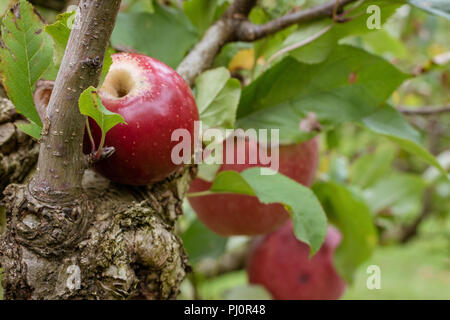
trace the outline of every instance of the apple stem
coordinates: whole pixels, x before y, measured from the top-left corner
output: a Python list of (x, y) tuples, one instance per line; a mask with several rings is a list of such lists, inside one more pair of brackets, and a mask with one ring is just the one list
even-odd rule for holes
[(102, 153), (102, 151), (104, 144), (106, 135), (102, 130), (102, 135), (99, 147), (98, 148), (95, 156), (95, 160), (97, 161), (99, 160)]
[(94, 153), (96, 149), (95, 142), (93, 138), (90, 126), (88, 117), (86, 117), (86, 126), (89, 138), (91, 145), (91, 153)]

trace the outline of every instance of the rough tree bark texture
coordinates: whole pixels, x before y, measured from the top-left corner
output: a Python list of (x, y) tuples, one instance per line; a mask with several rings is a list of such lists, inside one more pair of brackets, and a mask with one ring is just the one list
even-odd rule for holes
[[(174, 226), (177, 218), (181, 213), (182, 200), (195, 173), (195, 169), (188, 167), (174, 174), (163, 182), (146, 187), (137, 188), (115, 185), (88, 170), (84, 175), (81, 193), (76, 192), (76, 181), (69, 178), (71, 186), (65, 190), (72, 196), (63, 193), (57, 202), (49, 201), (58, 197), (58, 191), (64, 187), (55, 176), (48, 178), (48, 173), (38, 173), (39, 182), (32, 185), (38, 189), (30, 191), (27, 182), (31, 177), (38, 157), (39, 145), (14, 127), (13, 123), (19, 119), (8, 99), (0, 99), (0, 195), (3, 190), (5, 195), (0, 197), (0, 224), (3, 205), (6, 209), (6, 229), (0, 225), (0, 265), (3, 269), (2, 285), (5, 299), (125, 299), (134, 298), (157, 299), (168, 299), (177, 297), (180, 284), (189, 270), (187, 258)], [(256, 0), (236, 0), (222, 18), (207, 31), (204, 37), (179, 66), (178, 71), (191, 86), (197, 75), (210, 67), (215, 56), (224, 44), (256, 33), (244, 31), (241, 27), (257, 28), (247, 23), (245, 18)], [(64, 98), (50, 100), (51, 117), (42, 122), (50, 127), (43, 140), (58, 148), (58, 143), (63, 143), (66, 129), (56, 118), (65, 118), (56, 111), (61, 108), (54, 101), (70, 101), (76, 108), (76, 102), (73, 98), (81, 93), (80, 83), (69, 86), (71, 72), (59, 84), (58, 95)], [(41, 168), (65, 171), (61, 163), (49, 164), (59, 160), (61, 149), (39, 158)], [(330, 15), (330, 10), (335, 4), (334, 0), (325, 8), (321, 7), (305, 16), (296, 17), (302, 22)], [(98, 73), (97, 59), (85, 59), (85, 67), (93, 72)], [(281, 28), (278, 24), (272, 28), (266, 27), (258, 37), (274, 33)], [(82, 127), (76, 123), (77, 141), (81, 142)], [(290, 16), (284, 27), (297, 21)], [(78, 51), (89, 52), (81, 47), (73, 47)], [(48, 193), (41, 191), (46, 186), (50, 188)], [(41, 144), (41, 156), (46, 146)], [(341, 4), (355, 1), (342, 0)], [(94, 4), (105, 0), (92, 0)], [(85, 76), (81, 69), (82, 76), (89, 77), (89, 70)], [(58, 124), (52, 127), (55, 120)]]
[[(81, 147), (84, 119), (74, 112), (77, 108), (77, 98), (85, 87), (96, 84), (102, 61), (99, 51), (106, 49), (106, 43), (96, 43), (101, 36), (97, 31), (112, 23), (111, 18), (99, 21), (97, 15), (117, 9), (118, 0), (86, 0), (81, 2), (80, 7), (87, 24), (81, 26), (79, 34), (72, 33), (63, 63), (65, 67), (60, 70), (44, 121), (45, 127), (40, 145), (15, 129), (13, 122), (20, 118), (14, 111), (10, 102), (6, 99), (1, 100), (0, 117), (0, 164), (2, 205), (6, 210), (6, 228), (0, 228), (0, 264), (3, 269), (2, 285), (5, 299), (125, 299), (134, 298), (157, 299), (168, 299), (177, 297), (180, 284), (189, 268), (182, 244), (174, 229), (176, 220), (181, 213), (182, 200), (194, 173), (194, 169), (186, 168), (175, 173), (164, 181), (147, 187), (135, 188), (115, 185), (87, 170), (82, 178), (82, 193), (77, 186), (78, 174), (82, 168), (78, 162), (65, 169), (64, 158), (71, 163), (74, 157), (81, 154)], [(31, 174), (37, 161), (39, 147), (39, 172)], [(92, 81), (76, 81), (83, 78)], [(46, 152), (47, 144), (52, 149)]]
[[(48, 208), (31, 197), (25, 185), (19, 185), (34, 169), (38, 154), (38, 144), (14, 127), (13, 122), (19, 118), (9, 100), (0, 98), (0, 162), (1, 192), (7, 184), (11, 184), (4, 191), (3, 205), (7, 208), (7, 228), (0, 238), (0, 260), (3, 270), (3, 285), (6, 299), (113, 299), (122, 298), (169, 299), (177, 296), (179, 285), (189, 269), (181, 241), (174, 231), (174, 224), (181, 211), (182, 200), (194, 173), (193, 169), (188, 168), (176, 173), (165, 181), (148, 187), (132, 188), (112, 184), (89, 170), (84, 174), (83, 184), (86, 196), (86, 204), (83, 208), (66, 207), (57, 218), (48, 212)], [(60, 238), (68, 234), (69, 239)], [(88, 219), (80, 218), (88, 215)]]
[[(188, 170), (182, 170), (169, 179), (153, 186), (132, 189), (123, 186), (113, 185), (88, 170), (85, 175), (84, 184), (87, 198), (83, 207), (67, 207), (56, 220), (52, 214), (48, 214), (48, 208), (30, 197), (25, 186), (14, 184), (8, 186), (4, 193), (7, 210), (7, 229), (1, 240), (2, 265), (4, 269), (2, 282), (6, 299), (125, 299), (134, 298), (157, 299), (168, 299), (177, 297), (179, 285), (188, 270), (187, 258), (180, 239), (175, 235), (174, 224), (181, 211), (181, 201), (190, 181), (192, 172)], [(89, 219), (80, 219), (84, 215), (88, 215)]]
[[(179, 285), (188, 270), (187, 259), (180, 240), (174, 233), (174, 224), (181, 211), (181, 203), (193, 173), (193, 169), (184, 169), (163, 182), (149, 187), (136, 188), (114, 185), (90, 171), (86, 172), (83, 183), (87, 197), (85, 208), (68, 207), (55, 219), (48, 209), (30, 196), (25, 185), (11, 184), (5, 189), (3, 203), (7, 209), (7, 229), (0, 239), (0, 257), (3, 270), (3, 284), (6, 299), (58, 299), (81, 298), (103, 299), (114, 298), (135, 298), (164, 299), (176, 297)], [(14, 127), (13, 123), (17, 116), (8, 99), (2, 99), (0, 105), (0, 159), (1, 191), (8, 183), (21, 183), (34, 167), (38, 153), (38, 145)], [(60, 238), (68, 233), (69, 239)], [(87, 214), (88, 219), (80, 219)]]

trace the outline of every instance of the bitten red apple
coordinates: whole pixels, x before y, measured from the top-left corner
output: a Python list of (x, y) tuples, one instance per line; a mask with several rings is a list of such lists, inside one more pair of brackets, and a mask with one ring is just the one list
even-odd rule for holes
[[(105, 107), (109, 110), (122, 115), (127, 124), (120, 124), (111, 129), (106, 135), (105, 146), (111, 146), (115, 148), (114, 155), (95, 164), (95, 170), (104, 176), (117, 183), (132, 185), (145, 185), (162, 180), (175, 171), (179, 166), (174, 164), (171, 159), (171, 150), (178, 142), (171, 142), (171, 133), (177, 129), (187, 129), (193, 137), (194, 131), (194, 121), (200, 119), (193, 95), (189, 87), (181, 77), (172, 69), (158, 60), (143, 55), (127, 53), (119, 53), (112, 56), (113, 62), (101, 88), (99, 94)], [(101, 137), (101, 131), (94, 121), (90, 119), (90, 125), (97, 148)], [(85, 140), (85, 150), (90, 148), (90, 144)]]
[[(218, 194), (188, 198), (191, 205), (200, 220), (213, 231), (219, 234), (227, 236), (236, 235), (255, 235), (268, 233), (277, 229), (287, 221), (289, 215), (281, 204), (273, 204), (267, 205), (262, 203), (255, 197), (243, 195), (223, 194)], [(313, 182), (318, 162), (318, 143), (316, 138), (300, 144), (284, 146), (279, 148), (279, 172), (306, 186), (310, 186)], [(257, 164), (250, 164), (248, 155), (244, 164), (223, 164), (219, 171), (230, 170), (240, 172), (248, 168), (257, 166), (269, 168), (270, 164), (262, 165), (259, 160)], [(189, 192), (193, 193), (208, 190), (211, 186), (210, 182), (197, 178), (191, 185)], [(246, 138), (245, 145), (246, 156), (251, 152), (258, 152), (259, 146), (255, 140)], [(235, 160), (238, 152), (237, 143), (235, 143), (234, 152)], [(225, 143), (223, 157), (225, 163), (226, 155)]]
[(332, 300), (340, 298), (346, 287), (344, 280), (338, 275), (333, 264), (333, 256), (336, 248), (341, 241), (341, 235), (337, 229), (329, 227), (325, 242), (319, 251), (309, 260), (309, 246), (299, 241), (294, 235), (292, 223), (288, 223), (277, 231), (257, 240), (249, 254), (247, 262), (247, 271), (250, 283), (263, 285), (272, 295), (274, 299), (283, 300)]

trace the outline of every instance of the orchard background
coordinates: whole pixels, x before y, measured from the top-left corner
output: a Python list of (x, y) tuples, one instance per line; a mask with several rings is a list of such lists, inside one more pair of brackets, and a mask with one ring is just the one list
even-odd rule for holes
[[(187, 200), (189, 184), (196, 176), (215, 181), (216, 191), (259, 195), (261, 201), (275, 202), (274, 197), (291, 209), (296, 236), (317, 251), (322, 244), (327, 221), (341, 231), (343, 239), (335, 253), (333, 264), (348, 285), (342, 299), (450, 299), (450, 183), (447, 176), (450, 163), (450, 2), (439, 0), (368, 0), (364, 1), (296, 0), (165, 0), (81, 1), (80, 8), (103, 23), (99, 35), (95, 31), (99, 23), (76, 18), (77, 1), (19, 1), (0, 0), (0, 12), (2, 17), (0, 67), (3, 84), (0, 88), (0, 188), (0, 232), (3, 243), (0, 247), (0, 265), (7, 264), (10, 271), (2, 281), (10, 289), (5, 298), (87, 298), (270, 299), (270, 294), (264, 287), (248, 284), (245, 263), (254, 237), (217, 235), (200, 222)], [(29, 183), (43, 178), (43, 169), (53, 154), (44, 147), (46, 122), (39, 119), (52, 91), (69, 91), (70, 99), (54, 98), (47, 111), (56, 110), (55, 104), (73, 111), (65, 117), (84, 130), (84, 116), (95, 117), (94, 103), (78, 103), (78, 97), (104, 80), (114, 52), (140, 53), (156, 58), (176, 70), (193, 89), (201, 119), (207, 128), (280, 129), (280, 143), (286, 145), (303, 142), (317, 136), (320, 148), (319, 165), (311, 190), (279, 179), (249, 174), (218, 176), (214, 165), (188, 166), (161, 182), (142, 188), (106, 184), (87, 174), (88, 185), (84, 184), (85, 200), (76, 186), (61, 193), (49, 193)], [(28, 215), (45, 212), (47, 227), (34, 234), (19, 228), (24, 202), (29, 202)], [(81, 264), (82, 289), (78, 291), (60, 287), (67, 281), (59, 267)], [(83, 61), (84, 53), (74, 50), (83, 41), (93, 41), (94, 46), (86, 46), (86, 54), (106, 57), (85, 62), (91, 72), (72, 71), (69, 61)], [(67, 179), (81, 185), (80, 164), (59, 165), (56, 160), (51, 164), (66, 172)], [(381, 272), (381, 289), (368, 288), (367, 279), (374, 274), (370, 266), (377, 266)], [(80, 88), (67, 88), (56, 78), (58, 71)], [(64, 237), (50, 239), (44, 233), (57, 225)], [(121, 120), (102, 112), (112, 127)], [(132, 259), (142, 253), (151, 262), (139, 263)], [(65, 118), (56, 116), (53, 121), (63, 128)], [(50, 270), (45, 283), (39, 279), (44, 269)], [(149, 242), (139, 243), (137, 232), (142, 232)], [(69, 225), (62, 215), (68, 207), (71, 216)], [(129, 253), (128, 241), (140, 250)], [(103, 253), (101, 261), (92, 262), (99, 251)], [(294, 198), (284, 197), (293, 190), (299, 191)], [(169, 241), (156, 244), (159, 234)], [(81, 150), (73, 149), (71, 162)], [(269, 187), (273, 192), (269, 198), (265, 193)], [(306, 202), (315, 204), (307, 208), (301, 205)], [(307, 226), (302, 219), (316, 222)], [(130, 229), (135, 238), (129, 240)], [(251, 190), (241, 188), (242, 182)]]

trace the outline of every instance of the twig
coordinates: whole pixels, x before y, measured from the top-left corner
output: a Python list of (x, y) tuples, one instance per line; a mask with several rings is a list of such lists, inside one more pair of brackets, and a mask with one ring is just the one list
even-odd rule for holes
[(215, 57), (219, 52), (223, 45), (232, 41), (244, 41), (249, 42), (254, 41), (275, 33), (294, 24), (309, 22), (328, 17), (332, 17), (334, 8), (338, 12), (346, 5), (358, 0), (340, 0), (336, 8), (336, 0), (330, 2), (313, 8), (291, 12), (280, 18), (261, 25), (257, 25), (250, 22), (246, 18), (252, 7), (256, 4), (256, 0), (235, 0), (232, 5), (228, 8), (223, 17), (209, 28), (202, 39), (186, 57), (177, 68), (177, 72), (184, 78), (189, 85), (192, 85), (199, 74), (212, 66)]
[(256, 0), (235, 0), (230, 6), (221, 18), (206, 31), (202, 39), (184, 59), (177, 68), (177, 71), (186, 81), (191, 86), (194, 82), (196, 77), (202, 72), (210, 68), (214, 61), (214, 59), (224, 44), (233, 40), (233, 35), (236, 29), (236, 23), (240, 23), (248, 14), (253, 6), (256, 4)]
[(446, 106), (442, 107), (426, 107), (414, 109), (409, 108), (405, 107), (397, 107), (397, 110), (404, 114), (409, 115), (417, 115), (428, 116), (445, 113), (450, 113), (450, 106)]
[(336, 7), (336, 0), (333, 0), (328, 3), (304, 10), (296, 11), (261, 25), (254, 24), (249, 21), (244, 21), (238, 25), (236, 32), (236, 39), (240, 41), (247, 41), (249, 42), (254, 41), (275, 33), (283, 29), (292, 25), (302, 23), (314, 21), (326, 17), (332, 17), (334, 10), (339, 11), (346, 5), (358, 0), (340, 0)]
[(120, 0), (82, 0), (79, 5), (79, 9), (55, 83), (46, 112), (41, 140), (38, 164), (34, 178), (30, 183), (30, 192), (38, 199), (48, 202), (58, 202), (74, 200), (81, 190), (81, 181), (86, 163), (82, 150), (85, 122), (85, 117), (80, 114), (78, 107), (78, 100), (81, 93), (91, 85), (97, 86), (99, 79), (108, 42), (113, 29), (120, 4)]

